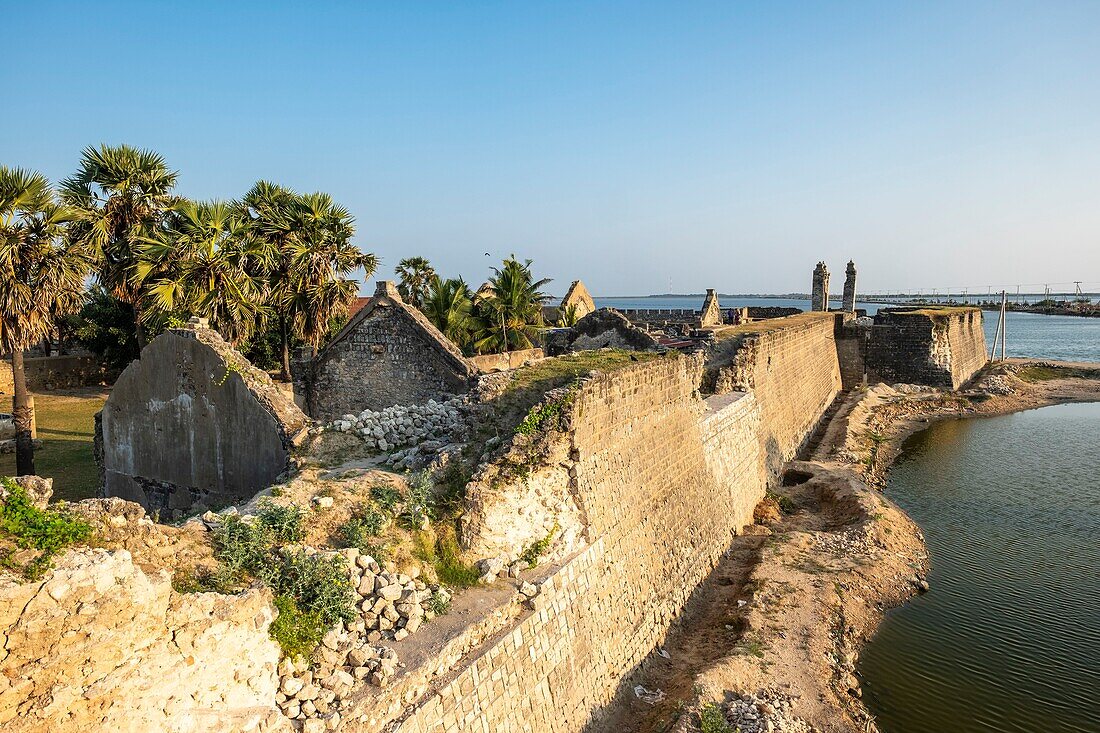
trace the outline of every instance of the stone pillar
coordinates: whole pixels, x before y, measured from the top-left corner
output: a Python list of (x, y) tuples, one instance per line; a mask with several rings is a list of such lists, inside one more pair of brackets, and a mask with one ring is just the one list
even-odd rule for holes
[(829, 272), (825, 262), (819, 262), (814, 270), (812, 286), (811, 303), (811, 311), (829, 311)]
[(846, 270), (846, 277), (843, 292), (843, 311), (850, 313), (855, 313), (856, 297), (856, 268), (853, 261), (849, 261)]
[(379, 280), (376, 284), (375, 298), (380, 297), (387, 297), (400, 302), (402, 299), (394, 281), (386, 280)]
[(700, 320), (700, 326), (703, 327), (721, 325), (723, 321), (722, 314), (717, 295), (715, 289), (708, 289), (702, 309)]

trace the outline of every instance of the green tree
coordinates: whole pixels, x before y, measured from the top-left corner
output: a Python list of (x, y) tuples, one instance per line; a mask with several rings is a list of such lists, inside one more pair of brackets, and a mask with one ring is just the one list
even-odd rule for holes
[(293, 334), (316, 351), (327, 336), (332, 320), (346, 317), (349, 305), (358, 292), (359, 282), (353, 276), (360, 268), (367, 279), (376, 271), (378, 260), (374, 254), (361, 252), (351, 241), (355, 231), (353, 218), (347, 209), (335, 203), (327, 193), (313, 193), (299, 196), (292, 208), (295, 234), (288, 242), (284, 256), (288, 258), (289, 284), (273, 304), (275, 308), (285, 309), (292, 317)]
[(405, 302), (422, 310), (426, 296), (437, 276), (429, 261), (423, 257), (410, 257), (400, 261), (395, 269), (395, 273), (399, 278), (398, 290)]
[(134, 326), (139, 349), (144, 347), (146, 340), (142, 319), (146, 289), (137, 272), (142, 242), (155, 237), (169, 208), (175, 201), (172, 191), (178, 174), (169, 169), (159, 153), (126, 146), (102, 146), (85, 148), (77, 173), (61, 184), (62, 201), (79, 213), (79, 221), (74, 224), (73, 235), (80, 243), (93, 247), (97, 257), (97, 275), (100, 282), (116, 297), (133, 308), (135, 313)]
[(474, 346), (481, 353), (492, 353), (533, 348), (543, 327), (542, 308), (548, 297), (540, 289), (549, 283), (549, 279), (534, 280), (529, 259), (521, 263), (513, 255), (499, 268), (494, 268), (486, 287), (481, 288), (475, 303), (480, 323), (480, 327)]
[(147, 286), (147, 318), (172, 315), (197, 316), (209, 319), (211, 325), (235, 345), (261, 328), (266, 318), (264, 282), (258, 273), (263, 273), (266, 251), (247, 235), (247, 221), (236, 204), (221, 202), (199, 202), (181, 200), (173, 205), (157, 238), (143, 240), (138, 251), (137, 278)]
[(131, 307), (115, 298), (100, 285), (94, 285), (87, 294), (79, 313), (69, 317), (69, 330), (80, 344), (98, 355), (115, 369), (122, 369), (139, 356), (134, 326), (134, 313)]
[(467, 284), (461, 278), (444, 280), (437, 277), (432, 281), (423, 304), (423, 312), (436, 327), (464, 351), (472, 349), (471, 336), (476, 324), (473, 312), (473, 296)]
[(38, 173), (0, 166), (0, 352), (10, 350), (14, 385), (13, 416), (16, 429), (17, 473), (23, 475), (34, 474), (33, 447), (31, 432), (34, 417), (33, 406), (27, 387), (22, 351), (51, 333), (58, 315), (75, 311), (81, 303), (81, 289), (90, 264), (85, 247), (67, 238), (67, 226), (74, 220), (75, 212), (59, 203), (46, 178)]

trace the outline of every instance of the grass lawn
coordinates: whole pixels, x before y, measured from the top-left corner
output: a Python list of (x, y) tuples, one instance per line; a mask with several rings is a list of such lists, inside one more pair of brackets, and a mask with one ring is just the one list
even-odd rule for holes
[[(38, 438), (44, 443), (35, 453), (35, 468), (39, 475), (54, 478), (54, 498), (72, 501), (95, 496), (99, 486), (99, 471), (93, 457), (94, 414), (102, 408), (107, 394), (98, 388), (81, 390), (70, 390), (35, 394), (35, 402)], [(15, 454), (1, 454), (0, 459), (0, 475), (12, 475), (15, 470)], [(10, 397), (5, 396), (0, 411), (11, 412)]]

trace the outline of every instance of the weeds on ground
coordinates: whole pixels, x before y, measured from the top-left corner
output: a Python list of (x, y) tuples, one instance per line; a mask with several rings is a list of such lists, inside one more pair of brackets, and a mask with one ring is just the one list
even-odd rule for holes
[(274, 537), (277, 541), (285, 543), (302, 541), (303, 536), (302, 524), (303, 510), (298, 506), (293, 504), (287, 505), (280, 505), (269, 499), (265, 499), (261, 501), (257, 516), (258, 522), (270, 529)]
[(326, 627), (320, 613), (313, 611), (303, 611), (292, 596), (280, 595), (275, 597), (274, 602), (278, 615), (269, 628), (269, 635), (278, 642), (285, 655), (292, 658), (301, 658), (309, 655), (320, 642), (326, 632)]
[(21, 568), (12, 558), (12, 552), (3, 558), (4, 565), (18, 571), (31, 580), (39, 578), (51, 567), (54, 555), (66, 546), (89, 539), (92, 528), (81, 519), (71, 516), (63, 511), (40, 509), (34, 505), (24, 489), (9, 478), (3, 478), (2, 483), (8, 497), (0, 505), (0, 534), (9, 536), (19, 548), (38, 550), (40, 554)]
[(462, 561), (455, 528), (452, 524), (437, 524), (432, 530), (415, 532), (414, 537), (414, 557), (432, 566), (439, 581), (445, 585), (456, 587), (470, 587), (477, 584), (480, 574), (476, 567)]
[(778, 505), (781, 511), (785, 514), (791, 515), (796, 513), (798, 509), (797, 504), (788, 496), (770, 491), (767, 492), (767, 497), (773, 499)]
[(728, 721), (720, 705), (712, 702), (704, 705), (700, 713), (700, 724), (702, 733), (734, 733), (734, 730)]

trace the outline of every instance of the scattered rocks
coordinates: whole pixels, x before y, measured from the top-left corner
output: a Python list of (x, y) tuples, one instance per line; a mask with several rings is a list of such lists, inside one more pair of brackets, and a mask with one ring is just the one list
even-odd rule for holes
[[(426, 462), (425, 458), (446, 450), (450, 437), (463, 432), (465, 425), (460, 407), (468, 398), (457, 397), (443, 402), (432, 400), (423, 405), (396, 405), (379, 411), (365, 410), (358, 415), (348, 414), (328, 425), (326, 429), (358, 436), (367, 446), (384, 453), (392, 453), (389, 458), (396, 469), (415, 468)], [(406, 451), (395, 451), (403, 446), (411, 446)]]
[(742, 733), (811, 733), (812, 727), (804, 720), (795, 716), (792, 711), (792, 703), (790, 698), (777, 691), (760, 690), (755, 694), (745, 695), (734, 699), (725, 705), (726, 717), (731, 726)]

